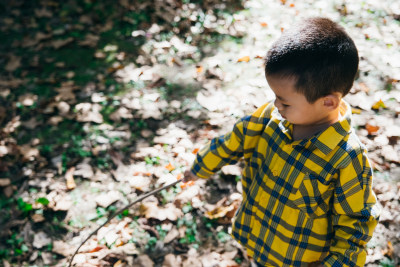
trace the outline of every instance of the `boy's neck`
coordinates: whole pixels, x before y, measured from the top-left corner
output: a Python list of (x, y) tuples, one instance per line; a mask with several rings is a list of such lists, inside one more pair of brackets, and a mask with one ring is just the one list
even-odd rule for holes
[(304, 139), (308, 139), (315, 135), (316, 134), (323, 131), (335, 123), (339, 120), (341, 116), (339, 107), (337, 109), (331, 112), (325, 117), (321, 120), (314, 123), (313, 124), (305, 125), (294, 124), (293, 127), (293, 140), (295, 141)]

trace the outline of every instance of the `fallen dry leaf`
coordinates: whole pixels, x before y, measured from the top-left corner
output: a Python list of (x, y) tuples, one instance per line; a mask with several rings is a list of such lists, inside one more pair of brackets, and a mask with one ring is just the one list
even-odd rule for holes
[(174, 166), (170, 163), (164, 167), (166, 168), (166, 169), (171, 172), (171, 171), (175, 170), (175, 166)]
[(50, 243), (51, 243), (51, 238), (49, 238), (47, 234), (43, 232), (39, 232), (34, 235), (33, 245), (35, 248), (39, 248), (39, 249)]
[(74, 38), (70, 37), (66, 39), (61, 39), (55, 40), (51, 42), (51, 46), (55, 49), (58, 49), (74, 41)]
[(357, 108), (352, 108), (352, 114), (361, 114), (362, 110)]
[(381, 152), (386, 161), (391, 162), (393, 162), (400, 163), (400, 156), (398, 152), (399, 151), (396, 151), (394, 147), (389, 145), (385, 145), (387, 146), (382, 147), (382, 152)]
[(176, 228), (172, 228), (165, 237), (163, 241), (166, 245), (167, 244), (174, 240), (179, 236), (179, 232)]
[(17, 186), (6, 186), (3, 190), (4, 196), (7, 196), (5, 197), (9, 198), (14, 194), (14, 190), (15, 192), (17, 188), (15, 187)]
[(74, 172), (74, 176), (80, 176), (88, 179), (93, 177), (94, 175), (93, 169), (92, 168), (90, 164), (88, 159), (85, 159), (84, 162), (81, 163), (77, 165), (75, 170)]
[(231, 219), (232, 219), (236, 211), (239, 206), (241, 200), (240, 199), (235, 197), (236, 196), (235, 192), (231, 197), (230, 201), (227, 202), (227, 201), (226, 197), (223, 198), (215, 204), (213, 209), (205, 213), (205, 216), (210, 219), (218, 219), (218, 223), (224, 224), (228, 224), (231, 223)]
[(32, 220), (36, 223), (45, 221), (45, 217), (41, 214), (36, 214), (36, 213), (31, 216)]
[(369, 135), (375, 135), (379, 132), (377, 131), (381, 128), (378, 126), (369, 124), (368, 122), (365, 126), (366, 130), (367, 130)]
[(113, 203), (119, 200), (121, 197), (120, 193), (118, 191), (112, 190), (114, 191), (109, 191), (108, 193), (99, 195), (95, 198), (95, 202), (100, 206), (104, 208), (106, 208), (112, 204)]
[(187, 181), (189, 182), (185, 182), (180, 185), (181, 189), (186, 189), (186, 188), (194, 185), (195, 183), (195, 181)]
[(37, 101), (38, 97), (39, 96), (29, 93), (22, 95), (18, 98), (18, 102), (25, 106), (31, 106)]
[[(163, 171), (159, 170), (157, 170), (155, 174), (157, 176), (159, 176), (159, 178), (156, 183), (157, 186), (165, 185), (174, 182), (179, 179), (179, 175), (177, 176), (172, 175), (174, 174), (168, 173), (164, 173)], [(161, 171), (161, 175), (160, 173)]]
[(67, 189), (71, 190), (75, 188), (76, 188), (76, 183), (75, 183), (73, 175), (75, 170), (75, 167), (72, 167), (68, 169), (65, 175)]
[(53, 13), (49, 10), (44, 7), (40, 9), (35, 9), (34, 12), (36, 17), (40, 18), (47, 17), (45, 18), (49, 18), (53, 17)]
[(222, 93), (215, 93), (211, 95), (207, 96), (201, 92), (200, 91), (197, 95), (196, 99), (199, 104), (210, 111), (215, 111), (219, 109), (221, 105), (220, 105), (222, 100), (225, 96), (224, 97)]
[(0, 181), (0, 187), (4, 187), (9, 185), (11, 184), (11, 180), (8, 178), (1, 178)]
[(383, 253), (383, 255), (388, 256), (390, 258), (392, 258), (394, 250), (393, 246), (391, 241), (388, 241), (387, 243), (387, 247), (382, 251)]
[(120, 122), (123, 119), (131, 119), (133, 118), (132, 111), (124, 107), (120, 107), (114, 112), (110, 114), (109, 118), (114, 121)]
[(134, 259), (133, 266), (142, 267), (153, 267), (154, 265), (154, 263), (148, 255), (144, 254), (141, 254), (143, 255), (139, 255), (135, 260)]
[(23, 155), (23, 159), (28, 161), (32, 161), (39, 156), (39, 150), (36, 148), (29, 146), (31, 145), (26, 144), (19, 147), (19, 149), (22, 155)]
[(75, 248), (63, 241), (59, 240), (55, 240), (52, 244), (53, 244), (52, 252), (59, 254), (65, 257), (67, 257), (71, 255), (74, 252)]
[(155, 202), (146, 202), (141, 205), (140, 209), (140, 213), (146, 217), (147, 219), (152, 218), (159, 219), (157, 220), (163, 221), (167, 219), (171, 220), (172, 221), (176, 221), (179, 217), (183, 215), (182, 211), (176, 207), (173, 203), (169, 203), (162, 207), (159, 207), (157, 203)]
[(389, 137), (400, 137), (400, 126), (393, 124), (389, 124), (391, 125), (387, 125), (386, 128), (385, 134)]
[(193, 255), (189, 254), (187, 259), (182, 263), (182, 267), (203, 267), (203, 265), (199, 258), (198, 259), (198, 255)]
[(249, 62), (250, 61), (250, 57), (249, 56), (245, 56), (240, 58), (236, 61), (239, 62)]
[(41, 32), (37, 32), (35, 36), (35, 41), (38, 42), (39, 42), (43, 40), (48, 39), (52, 37), (52, 34), (46, 34)]
[(62, 100), (70, 102), (68, 103), (75, 102), (76, 95), (74, 94), (76, 93), (72, 92), (78, 88), (74, 83), (73, 81), (67, 81), (69, 82), (65, 82), (61, 83), (61, 87), (55, 89), (56, 92), (58, 92), (58, 94), (55, 98), (56, 101), (60, 101)]
[(100, 245), (98, 246), (97, 246), (88, 252), (91, 253), (97, 252), (107, 247)]
[(0, 145), (0, 157), (3, 157), (9, 153), (8, 147), (3, 145)]
[(100, 39), (100, 37), (96, 35), (90, 33), (86, 35), (84, 40), (79, 42), (79, 45), (83, 46), (96, 47), (98, 42)]
[(8, 87), (15, 88), (26, 82), (25, 80), (19, 79), (12, 79), (10, 80), (0, 80), (0, 86), (4, 87)]
[(230, 212), (235, 208), (234, 205), (231, 205), (227, 206), (221, 206), (217, 207), (211, 211), (205, 213), (205, 216), (210, 219), (217, 219), (222, 218), (226, 216), (228, 212)]
[(375, 110), (379, 110), (381, 108), (386, 109), (387, 107), (385, 103), (381, 100), (377, 101), (377, 102), (373, 104), (371, 108)]
[(127, 255), (136, 255), (140, 254), (139, 250), (136, 248), (135, 244), (131, 243), (127, 243), (117, 247), (116, 249), (115, 247), (116, 252), (121, 252)]
[(120, 236), (116, 233), (112, 231), (109, 231), (104, 237), (105, 240), (107, 245), (110, 246), (115, 242), (116, 242), (119, 237)]
[(10, 54), (10, 57), (8, 62), (5, 67), (5, 70), (9, 72), (12, 72), (19, 68), (21, 65), (21, 57), (15, 56), (14, 54)]
[(152, 177), (139, 175), (140, 176), (130, 176), (130, 178), (128, 180), (130, 186), (143, 192), (146, 191), (148, 191), (151, 184), (151, 178)]
[(167, 254), (164, 259), (164, 261), (162, 267), (178, 267), (182, 266), (182, 257), (180, 255), (168, 254)]
[(103, 117), (101, 113), (99, 112), (102, 110), (102, 106), (99, 104), (84, 103), (80, 103), (75, 106), (75, 107), (77, 111), (77, 120), (81, 122), (88, 122), (103, 123)]

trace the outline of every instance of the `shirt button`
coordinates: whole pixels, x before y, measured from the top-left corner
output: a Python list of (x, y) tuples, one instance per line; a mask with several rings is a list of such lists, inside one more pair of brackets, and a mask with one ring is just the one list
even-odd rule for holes
[(274, 176), (277, 176), (278, 175), (278, 171), (277, 170), (273, 170), (273, 172), (272, 172)]

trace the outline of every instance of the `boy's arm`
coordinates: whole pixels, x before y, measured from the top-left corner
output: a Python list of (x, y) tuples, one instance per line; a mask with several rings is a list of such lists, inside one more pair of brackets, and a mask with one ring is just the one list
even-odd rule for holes
[(192, 174), (198, 177), (203, 178), (207, 178), (213, 174), (225, 165), (234, 164), (243, 156), (243, 120), (239, 120), (235, 125), (232, 131), (223, 136), (218, 137), (213, 139), (204, 147), (199, 151), (193, 164), (191, 170)]
[(366, 258), (366, 251), (365, 246), (372, 236), (373, 231), (378, 222), (378, 213), (376, 199), (375, 195), (372, 190), (372, 171), (366, 155), (366, 151), (360, 151), (357, 153), (350, 152), (350, 163), (339, 172), (339, 176), (335, 190), (332, 211), (332, 223), (334, 231), (334, 236), (329, 254), (323, 261), (324, 266), (364, 266)]

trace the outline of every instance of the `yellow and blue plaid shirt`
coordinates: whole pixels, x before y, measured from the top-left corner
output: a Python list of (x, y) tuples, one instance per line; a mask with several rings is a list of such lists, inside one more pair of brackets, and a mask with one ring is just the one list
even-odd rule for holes
[(363, 266), (366, 259), (365, 245), (370, 239), (378, 219), (375, 195), (372, 190), (372, 172), (365, 149), (351, 127), (351, 107), (342, 100), (340, 108), (341, 117), (338, 122), (309, 139), (293, 141), (291, 134), (294, 126), (282, 118), (272, 103), (263, 105), (252, 114), (239, 120), (230, 133), (210, 141), (199, 153), (191, 169), (194, 174), (202, 178), (209, 177), (225, 165), (237, 163), (242, 157), (246, 162), (242, 177), (243, 200), (233, 221), (232, 232), (233, 237), (244, 246), (257, 263), (268, 266), (306, 266), (311, 262), (320, 261), (326, 266)]

